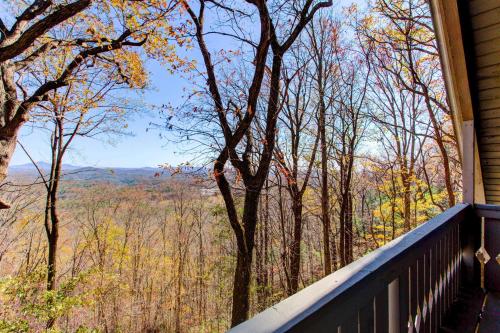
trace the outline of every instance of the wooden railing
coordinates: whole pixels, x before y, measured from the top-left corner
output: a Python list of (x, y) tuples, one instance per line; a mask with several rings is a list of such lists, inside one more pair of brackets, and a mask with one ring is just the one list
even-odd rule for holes
[(459, 204), (404, 235), (271, 307), (229, 331), (233, 333), (246, 332), (417, 332), (437, 332), (446, 313), (457, 295), (461, 284), (476, 284), (479, 276), (477, 261), (474, 256), (480, 244), (480, 223), (471, 205)]
[(485, 256), (488, 260), (484, 263), (483, 272), (484, 281), (483, 281), (482, 285), (485, 289), (500, 292), (500, 206), (496, 205), (479, 205), (475, 205), (475, 213), (482, 221), (484, 232), (484, 239), (481, 248), (481, 250), (486, 252), (481, 256)]

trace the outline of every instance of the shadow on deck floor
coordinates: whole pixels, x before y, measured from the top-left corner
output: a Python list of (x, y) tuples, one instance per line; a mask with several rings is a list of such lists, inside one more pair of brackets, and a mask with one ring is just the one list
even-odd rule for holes
[(496, 292), (491, 292), (485, 293), (479, 288), (474, 290), (461, 290), (458, 299), (452, 307), (450, 314), (446, 319), (444, 324), (441, 329), (441, 332), (474, 333), (500, 333), (500, 293)]

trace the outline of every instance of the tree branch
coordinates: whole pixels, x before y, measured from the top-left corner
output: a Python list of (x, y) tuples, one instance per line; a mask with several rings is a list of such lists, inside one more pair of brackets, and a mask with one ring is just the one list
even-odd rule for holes
[[(43, 13), (53, 1), (44, 2), (43, 6), (33, 9), (27, 13), (25, 11), (14, 25), (13, 30), (8, 33), (10, 36), (6, 40), (2, 41), (2, 45), (11, 38), (15, 38), (16, 34), (21, 34), (15, 41), (6, 46), (0, 47), (0, 62), (2, 62), (13, 58), (19, 55), (31, 46), (35, 40), (52, 28), (72, 17), (85, 9), (90, 5), (92, 0), (80, 0), (61, 7), (57, 10), (36, 22), (23, 33), (19, 31), (22, 27), (21, 21), (24, 22), (37, 16), (39, 11), (43, 8)], [(40, 1), (36, 1), (27, 11), (32, 7)]]

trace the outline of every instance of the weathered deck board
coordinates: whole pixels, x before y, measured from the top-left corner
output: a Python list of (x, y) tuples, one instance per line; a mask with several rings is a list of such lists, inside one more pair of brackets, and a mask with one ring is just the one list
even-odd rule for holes
[(465, 333), (469, 332), (471, 333), (475, 332), (485, 295), (481, 289), (477, 288), (478, 289), (461, 289), (456, 300), (453, 305), (441, 328), (441, 332), (461, 332)]
[(489, 293), (487, 296), (482, 316), (479, 327), (479, 333), (500, 332), (500, 293)]

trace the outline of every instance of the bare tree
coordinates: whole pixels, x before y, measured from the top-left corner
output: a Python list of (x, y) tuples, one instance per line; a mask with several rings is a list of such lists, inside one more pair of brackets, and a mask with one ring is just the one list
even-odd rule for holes
[(318, 129), (320, 137), (321, 177), (321, 219), (323, 227), (323, 239), (324, 273), (327, 275), (337, 268), (337, 257), (335, 240), (331, 241), (330, 237), (331, 231), (331, 208), (328, 164), (329, 154), (331, 147), (328, 143), (327, 126), (327, 116), (330, 116), (330, 121), (333, 121), (334, 116), (334, 112), (330, 112), (333, 105), (334, 98), (337, 93), (339, 70), (336, 60), (336, 53), (338, 50), (338, 24), (332, 19), (327, 16), (319, 16), (319, 18), (313, 22), (308, 30), (309, 39), (311, 47), (310, 51), (315, 70), (311, 73), (316, 82), (318, 113)]
[[(254, 242), (260, 193), (267, 177), (274, 151), (277, 121), (280, 109), (280, 88), (283, 59), (286, 53), (295, 42), (302, 31), (320, 9), (331, 6), (332, 1), (316, 2), (312, 0), (307, 0), (299, 4), (272, 3), (259, 0), (247, 1), (256, 12), (249, 14), (243, 12), (249, 9), (247, 6), (242, 9), (225, 7), (215, 2), (200, 0), (195, 9), (190, 1), (183, 3), (195, 27), (195, 34), (199, 49), (202, 54), (206, 72), (207, 86), (224, 139), (224, 143), (214, 164), (214, 174), (226, 205), (229, 221), (236, 237), (238, 250), (234, 282), (233, 297), (232, 327), (248, 318), (249, 308), (249, 294)], [(223, 8), (228, 14), (229, 19), (235, 19), (238, 14), (246, 16), (257, 15), (260, 26), (260, 35), (257, 43), (243, 38), (254, 48), (255, 56), (252, 62), (254, 67), (250, 88), (246, 94), (245, 105), (232, 106), (232, 101), (224, 102), (221, 92), (223, 85), (217, 78), (215, 66), (205, 40), (205, 11), (214, 7), (219, 9)], [(269, 76), (267, 103), (265, 114), (264, 136), (261, 140), (262, 144), (258, 148), (250, 136), (250, 129), (258, 109), (258, 100), (263, 97), (261, 91), (266, 68)], [(225, 173), (225, 166), (229, 161), (241, 176), (245, 187), (243, 214), (240, 222), (230, 185)], [(260, 147), (260, 157), (257, 162), (252, 163), (251, 154)], [(238, 120), (233, 127), (229, 121), (234, 115)], [(243, 153), (239, 154), (237, 148), (243, 144), (245, 145)], [(294, 24), (283, 26), (284, 17)], [(228, 34), (221, 26), (220, 34)], [(270, 68), (266, 67), (269, 59), (271, 61)]]
[(286, 187), (290, 196), (293, 215), (293, 234), (290, 249), (287, 287), (289, 296), (298, 291), (301, 256), (301, 249), (303, 222), (303, 198), (308, 185), (316, 158), (316, 154), (320, 135), (316, 128), (317, 108), (313, 102), (313, 88), (314, 82), (308, 72), (309, 58), (302, 53), (304, 45), (302, 40), (296, 47), (291, 49), (291, 59), (284, 66), (283, 78), (286, 83), (283, 88), (283, 110), (280, 118), (284, 134), (278, 136), (276, 147), (276, 161), (286, 181)]
[[(78, 70), (78, 81), (74, 80), (66, 86), (52, 91), (47, 95), (46, 100), (42, 102), (33, 110), (34, 118), (44, 126), (50, 133), (50, 149), (51, 153), (50, 168), (47, 173), (32, 159), (41, 179), (46, 191), (44, 222), (48, 246), (47, 269), (47, 290), (56, 290), (56, 269), (60, 219), (58, 210), (59, 206), (58, 201), (61, 182), (64, 175), (63, 162), (66, 155), (75, 138), (80, 137), (93, 138), (105, 134), (119, 134), (124, 132), (123, 128), (125, 118), (133, 108), (132, 104), (126, 102), (123, 98), (119, 98), (113, 93), (128, 81), (123, 73), (116, 74), (113, 69), (96, 62), (94, 67)], [(47, 324), (49, 328), (53, 326), (55, 318), (51, 318)], [(27, 150), (22, 146), (27, 154)]]

